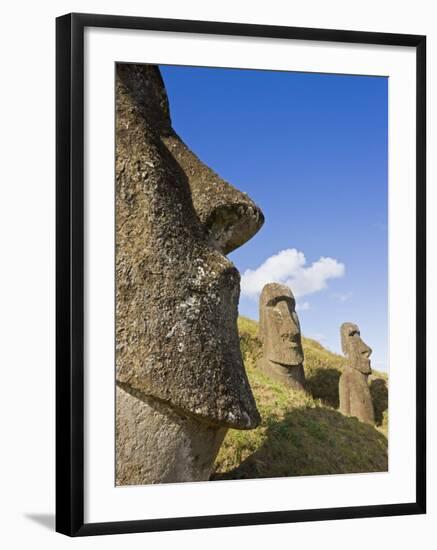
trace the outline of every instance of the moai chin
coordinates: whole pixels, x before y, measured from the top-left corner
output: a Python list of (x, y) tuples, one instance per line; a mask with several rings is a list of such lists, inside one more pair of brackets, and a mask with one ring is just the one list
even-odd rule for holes
[(295, 299), (290, 289), (286, 285), (275, 283), (269, 283), (264, 286), (260, 297), (259, 308), (259, 335), (262, 342), (262, 357), (258, 360), (257, 365), (264, 373), (294, 389), (305, 390), (305, 377), (303, 365), (304, 357), (301, 340), (301, 334), (299, 320), (295, 308)]
[(370, 347), (365, 344), (361, 337), (359, 327), (355, 324), (348, 322), (342, 324), (340, 331), (341, 337), (342, 350), (348, 361), (339, 380), (339, 408), (344, 415), (357, 417), (361, 421), (373, 425), (375, 422), (373, 404), (368, 383), (368, 377), (371, 373), (370, 358), (372, 351)]
[(116, 64), (116, 450), (116, 485), (208, 480), (218, 451), (228, 428), (253, 429), (259, 424), (260, 419), (244, 368), (240, 351), (237, 323), (240, 275), (226, 255), (256, 234), (264, 219), (260, 209), (246, 196), (221, 179), (189, 150), (172, 128), (166, 91), (158, 67), (149, 65)]

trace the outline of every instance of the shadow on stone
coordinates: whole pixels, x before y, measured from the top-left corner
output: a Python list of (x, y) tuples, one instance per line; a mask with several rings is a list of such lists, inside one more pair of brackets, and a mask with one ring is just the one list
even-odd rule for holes
[(332, 368), (319, 368), (307, 374), (307, 389), (313, 398), (320, 399), (324, 404), (337, 409), (339, 405), (339, 394), (338, 390), (339, 384), (339, 380), (341, 373), (339, 370)]
[(37, 523), (47, 529), (54, 531), (55, 529), (55, 514), (42, 514), (30, 513), (25, 515), (26, 518)]
[(355, 418), (347, 417), (334, 410), (319, 407), (296, 409), (287, 413), (282, 420), (269, 422), (264, 440), (259, 449), (247, 458), (236, 468), (231, 471), (213, 474), (212, 480), (267, 478), (291, 476), (339, 474), (347, 473), (383, 472), (388, 470), (387, 438), (372, 426), (362, 423)]
[(378, 378), (371, 381), (370, 386), (370, 391), (373, 403), (374, 408), (375, 418), (376, 425), (380, 426), (383, 422), (383, 416), (384, 412), (388, 409), (388, 389), (386, 379)]

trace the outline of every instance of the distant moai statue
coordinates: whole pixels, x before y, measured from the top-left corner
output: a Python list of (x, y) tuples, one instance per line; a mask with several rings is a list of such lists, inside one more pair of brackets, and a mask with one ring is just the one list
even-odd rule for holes
[(340, 331), (342, 348), (344, 354), (348, 360), (339, 381), (339, 396), (340, 410), (344, 415), (357, 417), (360, 421), (374, 425), (375, 421), (373, 404), (368, 383), (368, 377), (371, 373), (370, 358), (372, 351), (370, 347), (365, 344), (360, 335), (359, 327), (355, 324), (348, 322), (342, 324)]
[(290, 289), (285, 285), (277, 283), (267, 283), (261, 293), (259, 305), (259, 336), (262, 342), (263, 356), (258, 360), (257, 365), (264, 373), (294, 389), (305, 390), (305, 377), (303, 365), (304, 355), (302, 347), (300, 324), (295, 308), (295, 299)]

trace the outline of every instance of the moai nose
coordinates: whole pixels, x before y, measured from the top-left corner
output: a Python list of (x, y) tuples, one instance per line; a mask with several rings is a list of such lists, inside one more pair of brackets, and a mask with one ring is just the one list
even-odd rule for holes
[(370, 357), (372, 353), (372, 349), (362, 340), (361, 341), (360, 352), (368, 358)]
[(283, 316), (282, 315), (283, 321), (282, 330), (288, 334), (292, 337), (296, 336), (300, 331), (299, 326), (288, 307), (287, 307), (285, 312)]
[(193, 205), (200, 221), (206, 229), (215, 248), (224, 254), (228, 254), (248, 241), (260, 229), (264, 222), (264, 217), (260, 208), (245, 194), (232, 186), (202, 162), (185, 144), (172, 127), (168, 98), (159, 69), (155, 66), (128, 64), (117, 64), (118, 76), (125, 84), (134, 100), (134, 105), (159, 134), (161, 140), (186, 175), (190, 189)]
[(242, 245), (255, 235), (264, 223), (264, 216), (260, 208), (252, 201), (248, 195), (240, 191), (224, 180), (200, 160), (183, 142), (175, 132), (171, 131), (169, 135), (162, 136), (162, 140), (174, 156), (186, 175), (190, 186), (193, 204), (200, 221), (206, 229), (215, 247), (224, 254), (228, 254)]

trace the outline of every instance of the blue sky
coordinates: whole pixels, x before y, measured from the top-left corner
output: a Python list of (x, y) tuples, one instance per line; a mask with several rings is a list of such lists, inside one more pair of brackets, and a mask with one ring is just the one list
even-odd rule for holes
[(301, 326), (304, 335), (315, 338), (331, 350), (340, 352), (339, 326), (347, 320), (360, 325), (362, 337), (373, 349), (372, 363), (375, 369), (387, 370), (387, 207), (387, 150), (388, 82), (387, 78), (283, 72), (162, 66), (161, 70), (169, 96), (173, 127), (192, 150), (220, 176), (248, 194), (263, 210), (266, 220), (264, 226), (254, 238), (229, 256), (242, 274), (240, 313), (254, 319), (258, 318), (257, 290), (265, 278), (276, 278), (288, 283), (297, 296)]

